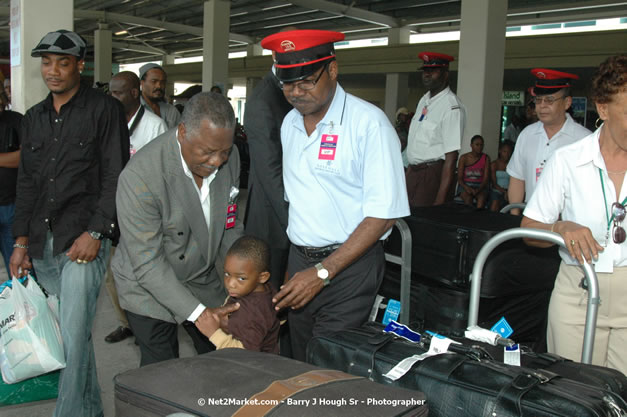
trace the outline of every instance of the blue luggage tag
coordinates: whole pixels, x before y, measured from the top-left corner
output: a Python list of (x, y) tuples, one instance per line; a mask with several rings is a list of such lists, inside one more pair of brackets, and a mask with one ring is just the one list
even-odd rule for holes
[(383, 332), (388, 333), (392, 333), (404, 339), (414, 343), (419, 343), (421, 340), (421, 335), (418, 333), (413, 331), (408, 327), (393, 320), (388, 323)]
[(509, 324), (503, 316), (491, 329), (491, 331), (498, 333), (501, 337), (505, 338), (509, 338), (514, 332), (510, 325)]
[(398, 318), (400, 313), (401, 305), (399, 301), (393, 299), (389, 299), (387, 305), (382, 321), (382, 324), (386, 325), (392, 321), (396, 321)]

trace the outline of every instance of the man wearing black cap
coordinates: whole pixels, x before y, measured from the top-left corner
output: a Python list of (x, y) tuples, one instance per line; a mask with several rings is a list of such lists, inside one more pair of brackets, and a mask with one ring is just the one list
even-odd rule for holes
[(139, 75), (141, 86), (141, 102), (144, 107), (162, 118), (166, 123), (169, 130), (179, 125), (181, 116), (180, 112), (172, 105), (167, 102), (165, 98), (165, 89), (167, 81), (167, 74), (161, 66), (155, 63), (148, 63), (139, 68)]
[[(590, 134), (589, 130), (575, 122), (567, 112), (572, 103), (571, 88), (573, 81), (578, 79), (577, 75), (554, 70), (537, 68), (531, 71), (536, 78), (536, 83), (531, 91), (534, 98), (536, 113), (539, 120), (523, 129), (518, 138), (514, 152), (507, 167), (507, 173), (511, 176), (508, 191), (508, 198), (510, 203), (518, 203), (529, 200), (546, 162), (556, 149), (574, 142)], [(518, 214), (519, 210), (512, 210), (512, 214)]]
[(77, 33), (62, 30), (47, 34), (31, 52), (32, 57), (41, 57), (41, 74), (50, 92), (46, 99), (29, 109), (24, 117), (21, 156), (18, 177), (15, 219), (13, 230), (16, 241), (10, 263), (11, 275), (19, 276), (30, 267), (31, 258), (37, 272), (38, 280), (47, 291), (60, 298), (60, 325), (67, 366), (61, 372), (58, 395), (54, 416), (94, 417), (103, 415), (91, 333), (99, 289), (105, 270), (112, 239), (117, 234), (115, 196), (118, 176), (129, 158), (129, 137), (122, 107), (117, 100), (80, 82), (80, 73), (84, 66), (86, 43)]
[(454, 173), (465, 126), (465, 109), (459, 99), (449, 88), (449, 63), (455, 59), (451, 56), (433, 52), (423, 52), (418, 55), (423, 61), (422, 72), (422, 83), (429, 91), (420, 99), (410, 126), (408, 138), (407, 153), (409, 164), (406, 174), (407, 189), (410, 205), (416, 207), (439, 205), (449, 200), (452, 195), (451, 191), (454, 181)]
[(275, 70), (285, 97), (295, 107), (284, 119), (281, 130), (283, 153), (283, 177), (286, 199), (289, 203), (287, 233), (292, 245), (288, 256), (288, 281), (275, 296), (276, 309), (290, 308), (288, 319), (293, 357), (304, 361), (306, 344), (312, 336), (323, 335), (363, 324), (367, 319), (383, 276), (384, 256), (380, 240), (387, 236), (396, 219), (410, 214), (406, 196), (399, 140), (392, 125), (380, 109), (344, 91), (337, 81), (338, 70), (333, 43), (344, 39), (343, 33), (312, 30), (297, 30), (278, 33), (263, 39), (262, 46), (275, 52)]

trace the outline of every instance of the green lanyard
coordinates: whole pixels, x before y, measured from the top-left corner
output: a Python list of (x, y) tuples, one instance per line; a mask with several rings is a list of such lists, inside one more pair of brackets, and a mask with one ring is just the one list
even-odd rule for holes
[[(608, 209), (606, 196), (603, 178), (602, 176), (602, 172), (600, 168), (598, 168), (602, 187), (602, 189), (604, 197), (604, 201), (606, 212), (606, 219), (608, 219), (607, 231), (607, 235), (609, 238), (609, 231), (611, 223), (614, 217), (614, 213), (613, 212), (611, 217), (609, 217), (609, 209)], [(627, 196), (620, 205), (624, 206), (627, 201)]]

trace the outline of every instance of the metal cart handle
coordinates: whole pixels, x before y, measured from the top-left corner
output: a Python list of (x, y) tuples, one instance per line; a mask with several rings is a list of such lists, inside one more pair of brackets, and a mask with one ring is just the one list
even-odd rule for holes
[[(506, 241), (517, 238), (527, 238), (548, 241), (566, 249), (564, 241), (558, 233), (538, 229), (524, 228), (514, 228), (499, 233), (486, 242), (477, 255), (471, 275), (471, 286), (468, 319), (468, 326), (477, 326), (482, 275), (483, 268), (489, 255), (497, 246)], [(596, 274), (592, 265), (585, 263), (582, 266), (588, 286), (588, 297), (581, 363), (591, 364), (594, 342), (595, 330), (600, 299), (598, 282)]]
[(500, 211), (500, 213), (508, 213), (513, 209), (517, 208), (519, 209), (523, 209), (526, 207), (526, 203), (510, 203), (502, 208)]
[(401, 265), (401, 290), (400, 299), (401, 305), (400, 322), (409, 326), (410, 310), (410, 294), (411, 276), (412, 254), (412, 238), (410, 229), (406, 222), (402, 219), (397, 219), (395, 225), (399, 230), (402, 242), (401, 251), (401, 256), (385, 253), (385, 257), (386, 261)]

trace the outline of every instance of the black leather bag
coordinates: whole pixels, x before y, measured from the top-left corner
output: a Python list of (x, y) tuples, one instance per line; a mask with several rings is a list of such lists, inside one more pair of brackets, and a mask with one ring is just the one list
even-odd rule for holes
[(325, 416), (384, 417), (388, 416), (421, 417), (428, 415), (428, 406), (423, 393), (395, 387), (386, 387), (363, 378), (327, 370), (277, 355), (237, 349), (224, 349), (194, 357), (165, 361), (122, 373), (114, 378), (116, 417), (147, 417), (166, 416), (173, 413), (182, 412), (201, 417), (228, 417), (294, 416), (313, 417)]
[[(372, 380), (384, 384), (418, 390), (427, 394), (430, 411), (428, 415), (438, 417), (481, 417), (488, 416), (511, 417), (603, 417), (617, 417), (626, 415), (627, 405), (620, 395), (602, 387), (564, 377), (548, 370), (513, 366), (486, 359), (485, 352), (470, 345), (451, 345), (450, 349), (456, 351), (429, 357), (418, 362), (400, 379), (392, 381), (383, 376), (402, 360), (413, 355), (424, 353), (428, 349), (381, 332), (381, 325), (366, 325), (362, 328), (345, 331), (326, 337), (314, 337), (307, 346), (307, 361), (318, 366), (333, 368), (357, 375), (366, 376)], [(588, 365), (576, 364), (582, 369)]]

